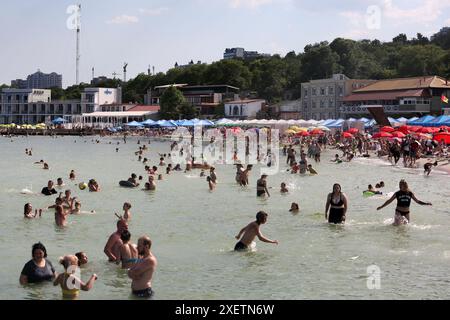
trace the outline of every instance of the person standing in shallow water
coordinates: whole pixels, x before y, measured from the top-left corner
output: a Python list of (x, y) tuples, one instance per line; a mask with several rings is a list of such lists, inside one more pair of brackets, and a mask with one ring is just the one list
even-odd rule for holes
[(267, 179), (266, 181), (267, 175), (265, 174), (263, 174), (259, 180), (257, 182), (257, 196), (260, 197), (264, 196), (266, 194), (270, 197), (267, 186)]
[[(329, 223), (339, 224), (343, 224), (346, 219), (346, 214), (348, 206), (347, 198), (345, 194), (341, 190), (341, 186), (337, 183), (333, 185), (333, 192), (328, 195), (326, 205), (325, 215), (325, 219), (328, 219)], [(329, 215), (327, 214), (329, 210)]]
[[(241, 239), (235, 246), (234, 251), (245, 251), (249, 249), (252, 243), (256, 237), (263, 242), (277, 244), (278, 246), (278, 240), (271, 240), (263, 236), (260, 230), (260, 226), (268, 221), (267, 220), (268, 214), (262, 211), (259, 211), (256, 216), (256, 221), (252, 222), (242, 229), (240, 230), (239, 234), (235, 237), (237, 240)], [(242, 240), (241, 238), (242, 235)]]
[(397, 198), (397, 206), (395, 212), (394, 222), (393, 225), (396, 226), (409, 223), (410, 221), (410, 213), (409, 208), (411, 203), (411, 199), (420, 205), (426, 205), (430, 206), (433, 205), (429, 202), (424, 202), (416, 198), (414, 194), (410, 190), (406, 181), (402, 179), (399, 183), (400, 190), (398, 191), (388, 200), (381, 206), (376, 209), (381, 210), (392, 202)]
[(138, 253), (141, 258), (128, 270), (128, 275), (132, 280), (131, 288), (133, 295), (142, 298), (150, 298), (154, 295), (154, 291), (152, 289), (152, 278), (157, 266), (157, 261), (156, 257), (152, 254), (151, 250), (152, 242), (149, 237), (143, 235), (138, 241)]

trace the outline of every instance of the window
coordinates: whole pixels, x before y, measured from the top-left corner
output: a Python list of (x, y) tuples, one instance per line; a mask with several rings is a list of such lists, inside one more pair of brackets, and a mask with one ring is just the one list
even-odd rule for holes
[(325, 107), (325, 103), (322, 99), (320, 102), (320, 108), (324, 108)]
[(305, 101), (303, 107), (304, 105), (304, 109), (307, 109), (308, 107), (308, 103), (306, 102)]
[(243, 113), (243, 105), (241, 105), (240, 108), (240, 114), (242, 117)]
[(316, 88), (312, 88), (312, 95), (315, 96), (316, 96)]
[(325, 88), (320, 88), (320, 93), (322, 96), (325, 95)]
[(312, 108), (316, 108), (316, 101), (312, 101)]
[(39, 112), (44, 113), (45, 113), (46, 106), (44, 105), (46, 104), (41, 104), (41, 111)]
[(328, 92), (329, 95), (333, 95), (334, 93), (334, 88), (331, 86), (330, 85)]
[(329, 107), (334, 107), (334, 101), (335, 100), (331, 99), (329, 101)]
[(342, 96), (344, 91), (343, 92), (343, 87), (341, 86), (340, 85), (338, 89), (338, 93), (341, 97)]
[(238, 106), (234, 106), (233, 111), (233, 116), (238, 116), (239, 114), (239, 107)]
[(304, 91), (304, 97), (307, 97), (308, 95), (308, 91), (306, 88)]
[(16, 95), (16, 101), (19, 101), (20, 99), (20, 95)]
[(232, 115), (232, 108), (230, 104), (229, 109), (229, 115)]

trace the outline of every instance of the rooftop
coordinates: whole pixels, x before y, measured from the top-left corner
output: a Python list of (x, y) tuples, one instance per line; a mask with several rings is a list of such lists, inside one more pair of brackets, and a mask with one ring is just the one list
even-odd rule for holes
[(438, 88), (450, 89), (450, 83), (446, 83), (446, 79), (438, 76), (426, 76), (422, 77), (400, 78), (397, 79), (381, 80), (369, 85), (365, 87), (354, 91), (354, 93), (362, 93), (380, 91), (407, 90), (416, 89)]

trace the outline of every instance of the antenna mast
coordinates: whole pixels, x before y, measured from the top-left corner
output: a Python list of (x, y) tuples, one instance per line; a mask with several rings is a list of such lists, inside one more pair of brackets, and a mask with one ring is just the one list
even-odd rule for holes
[(77, 36), (76, 41), (76, 85), (80, 84), (79, 83), (79, 73), (80, 53), (80, 39), (81, 19), (81, 4), (78, 5), (77, 22), (77, 28), (76, 33), (77, 31), (76, 38)]
[(123, 69), (124, 75), (124, 84), (127, 80), (127, 77), (126, 76), (128, 63), (125, 62), (124, 65)]

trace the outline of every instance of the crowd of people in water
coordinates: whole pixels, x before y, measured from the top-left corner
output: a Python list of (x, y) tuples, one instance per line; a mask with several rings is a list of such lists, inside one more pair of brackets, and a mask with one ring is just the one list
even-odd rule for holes
[[(327, 148), (336, 150), (335, 157), (327, 161), (338, 163), (351, 162), (355, 156), (368, 157), (387, 157), (395, 166), (402, 157), (404, 166), (414, 166), (418, 158), (424, 155), (447, 157), (447, 145), (427, 140), (418, 141), (412, 137), (408, 137), (402, 141), (377, 141), (367, 138), (364, 134), (358, 135), (353, 139), (343, 139), (340, 134), (329, 133), (322, 136), (293, 139), (287, 136), (282, 137), (283, 146), (281, 155), (286, 158), (287, 171), (293, 174), (306, 175), (319, 175), (310, 162), (320, 163), (322, 151)], [(116, 230), (109, 237), (104, 248), (104, 252), (108, 260), (126, 270), (131, 282), (131, 293), (138, 297), (147, 298), (153, 297), (152, 279), (157, 266), (157, 260), (151, 250), (153, 241), (147, 236), (141, 236), (135, 245), (131, 240), (131, 233), (128, 226), (132, 218), (132, 204), (126, 201), (123, 205), (123, 214), (114, 213), (117, 219)], [(94, 273), (85, 283), (81, 280), (77, 269), (88, 263), (86, 252), (79, 252), (61, 257), (59, 261), (64, 271), (58, 274), (52, 263), (48, 260), (45, 246), (41, 243), (37, 243), (32, 246), (32, 258), (23, 268), (20, 277), (20, 284), (53, 281), (54, 285), (61, 287), (63, 297), (69, 299), (78, 298), (80, 291), (90, 291), (99, 277)], [(196, 169), (200, 170), (199, 176), (206, 180), (209, 191), (214, 192), (219, 181), (215, 167), (204, 161), (199, 161), (186, 153), (189, 158), (183, 169), (181, 164), (172, 162), (174, 152), (180, 156), (184, 156), (185, 150), (176, 142), (172, 142), (167, 154), (158, 154), (159, 163), (151, 165), (145, 154), (150, 148), (138, 142), (139, 148), (134, 154), (142, 164), (146, 177), (131, 172), (129, 179), (119, 182), (120, 187), (135, 188), (141, 187), (145, 191), (157, 191), (157, 182), (176, 172), (190, 172)], [(41, 189), (41, 194), (48, 197), (57, 195), (54, 203), (45, 208), (33, 209), (31, 202), (24, 205), (24, 219), (40, 219), (47, 210), (54, 209), (55, 224), (59, 227), (66, 227), (70, 215), (95, 214), (95, 211), (82, 211), (80, 198), (72, 196), (71, 190), (57, 191), (66, 188), (62, 178), (57, 178), (57, 185), (52, 179)], [(409, 188), (406, 180), (400, 180), (398, 191), (376, 210), (380, 210), (397, 200), (393, 225), (398, 226), (410, 222), (410, 207), (412, 200), (421, 205), (431, 205), (431, 203), (419, 200)], [(345, 224), (350, 201), (339, 184), (335, 183), (326, 198), (324, 217), (329, 224)], [(249, 250), (255, 238), (267, 243), (278, 244), (278, 240), (272, 240), (261, 234), (260, 227), (268, 221), (268, 213), (260, 210), (256, 215), (256, 219), (240, 230), (236, 237), (238, 241), (235, 246), (236, 251)], [(238, 157), (236, 148), (233, 152), (233, 159), (236, 170), (235, 181), (237, 185), (247, 188), (251, 185), (249, 178), (253, 168), (251, 164), (244, 166)], [(267, 174), (262, 174), (256, 182), (256, 197), (270, 197)], [(261, 164), (269, 167), (279, 160), (279, 155), (275, 154), (269, 149), (266, 154), (260, 154), (258, 147), (258, 159)], [(90, 179), (88, 183), (81, 182), (77, 184), (80, 190), (87, 189), (91, 192), (101, 192), (101, 188), (95, 179)], [(385, 183), (381, 181), (374, 187), (370, 184), (364, 193), (381, 194)], [(439, 160), (427, 162), (424, 166), (424, 173), (429, 176), (432, 167), (437, 167)], [(292, 203), (289, 212), (297, 215), (300, 211), (299, 203)], [(68, 177), (71, 182), (76, 182), (76, 170), (70, 170)], [(290, 193), (284, 181), (280, 186), (280, 194)], [(35, 162), (47, 170), (50, 166), (44, 161)], [(29, 156), (33, 149), (28, 149), (24, 152)]]

